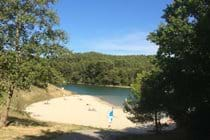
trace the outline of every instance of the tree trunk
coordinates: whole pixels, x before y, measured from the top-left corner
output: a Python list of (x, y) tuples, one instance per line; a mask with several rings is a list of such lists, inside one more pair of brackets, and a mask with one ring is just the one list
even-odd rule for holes
[(16, 26), (15, 39), (14, 45), (17, 52), (19, 53), (20, 49), (19, 46), (19, 44), (20, 40), (19, 42), (20, 38), (20, 31), (21, 25), (18, 21), (18, 17), (20, 16), (17, 16), (16, 21)]
[(155, 119), (155, 132), (158, 133), (159, 133), (158, 123), (157, 112), (154, 113)]
[(8, 115), (10, 107), (11, 100), (14, 92), (14, 88), (11, 86), (8, 93), (8, 97), (6, 103), (5, 109), (2, 113), (1, 119), (0, 122), (0, 127), (5, 127), (7, 125)]

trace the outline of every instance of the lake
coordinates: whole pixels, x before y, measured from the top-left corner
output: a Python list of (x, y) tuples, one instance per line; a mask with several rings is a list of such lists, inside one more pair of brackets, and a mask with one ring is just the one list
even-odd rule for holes
[(81, 85), (68, 85), (64, 86), (64, 89), (69, 90), (78, 94), (83, 95), (90, 95), (98, 97), (110, 103), (118, 106), (122, 106), (125, 99), (131, 94), (131, 90), (128, 88), (109, 87), (96, 86), (82, 85)]

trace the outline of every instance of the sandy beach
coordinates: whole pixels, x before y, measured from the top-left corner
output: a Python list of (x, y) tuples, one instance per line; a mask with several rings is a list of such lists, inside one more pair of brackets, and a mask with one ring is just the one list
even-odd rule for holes
[[(57, 98), (49, 100), (46, 105), (46, 101), (38, 102), (31, 105), (26, 108), (27, 112), (31, 113), (31, 117), (35, 118), (36, 119), (46, 121), (50, 121), (62, 123), (77, 124), (77, 125), (90, 126), (98, 128), (108, 128), (108, 113), (111, 109), (113, 105), (108, 103), (104, 101), (99, 98), (87, 95), (71, 95), (73, 96), (69, 96)], [(123, 109), (119, 107), (114, 107), (114, 117), (111, 128), (112, 129), (122, 130), (128, 128), (135, 128), (136, 124), (133, 123), (129, 120), (128, 120), (126, 116), (127, 114), (123, 112)]]

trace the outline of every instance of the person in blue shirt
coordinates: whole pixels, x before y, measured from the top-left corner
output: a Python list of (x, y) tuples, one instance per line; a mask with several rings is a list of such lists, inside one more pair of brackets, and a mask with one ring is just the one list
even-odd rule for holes
[(112, 124), (114, 114), (113, 110), (113, 106), (112, 109), (112, 110), (108, 112), (108, 119), (109, 123), (108, 127), (111, 127), (111, 122)]

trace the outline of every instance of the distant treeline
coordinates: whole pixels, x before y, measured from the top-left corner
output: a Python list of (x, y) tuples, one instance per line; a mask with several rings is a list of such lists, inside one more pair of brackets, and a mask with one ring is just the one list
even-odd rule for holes
[(154, 57), (152, 56), (136, 55), (122, 56), (106, 55), (94, 52), (90, 52), (88, 53), (80, 53), (72, 54), (72, 57), (68, 59), (64, 59), (60, 60), (58, 59), (54, 59), (59, 63), (54, 63), (54, 64), (63, 75), (66, 82), (67, 83), (81, 84), (102, 85), (111, 85), (124, 86), (128, 86), (133, 82), (138, 72), (150, 70), (153, 66), (151, 62), (153, 61)]

